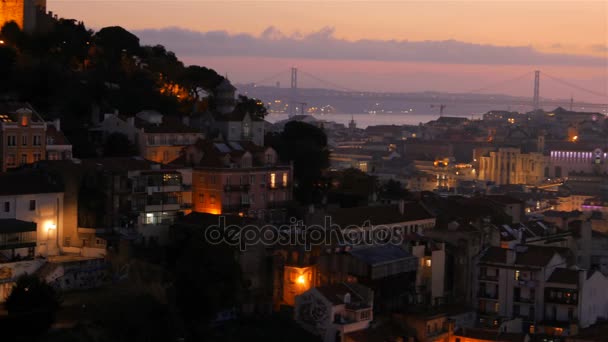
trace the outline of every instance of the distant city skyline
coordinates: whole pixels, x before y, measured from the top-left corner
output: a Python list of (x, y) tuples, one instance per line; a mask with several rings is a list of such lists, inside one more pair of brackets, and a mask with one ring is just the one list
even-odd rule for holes
[[(608, 89), (607, 4), (602, 1), (404, 1), (400, 2), (336, 1), (193, 1), (58, 1), (48, 0), (49, 9), (60, 16), (81, 20), (94, 30), (106, 26), (120, 25), (135, 32), (145, 44), (163, 44), (187, 63), (205, 65), (231, 77), (234, 82), (251, 82), (263, 79), (284, 69), (295, 66), (338, 84), (361, 90), (396, 91), (467, 91), (538, 69), (604, 95)], [(608, 97), (578, 91), (545, 79), (541, 80), (541, 97), (574, 97), (582, 100), (607, 103)], [(522, 80), (496, 88), (493, 92), (515, 95), (531, 95), (532, 81)], [(322, 86), (310, 81), (301, 86)]]

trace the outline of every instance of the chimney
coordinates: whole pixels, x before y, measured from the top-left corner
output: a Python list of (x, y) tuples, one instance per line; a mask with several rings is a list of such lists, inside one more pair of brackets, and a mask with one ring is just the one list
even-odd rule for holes
[(513, 249), (507, 249), (506, 252), (506, 263), (509, 264), (514, 264), (515, 262), (516, 255), (516, 251)]
[(344, 296), (344, 303), (346, 304), (350, 304), (351, 300), (351, 297), (350, 293), (346, 293)]
[(57, 131), (61, 131), (60, 124), (60, 118), (56, 118), (58, 119), (55, 119), (53, 123)]
[(401, 215), (404, 215), (405, 207), (405, 201), (402, 199), (400, 199), (399, 202), (399, 211)]

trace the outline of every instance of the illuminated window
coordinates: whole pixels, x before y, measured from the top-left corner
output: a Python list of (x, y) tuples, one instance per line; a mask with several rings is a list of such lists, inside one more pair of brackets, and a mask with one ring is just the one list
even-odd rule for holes
[(244, 123), (243, 124), (243, 136), (245, 137), (249, 137), (250, 135), (250, 127), (248, 123), (246, 122)]
[(270, 186), (271, 188), (275, 188), (276, 186), (276, 175), (275, 173), (271, 173), (270, 176)]
[(282, 180), (283, 186), (287, 186), (288, 178), (288, 177), (287, 173), (283, 173), (282, 178)]
[(517, 270), (515, 272), (515, 280), (520, 280), (520, 272), (521, 271)]
[(500, 308), (500, 304), (499, 303), (495, 303), (494, 307), (494, 311), (498, 313)]
[(425, 266), (427, 267), (431, 267), (432, 262), (431, 259), (426, 259), (425, 262)]

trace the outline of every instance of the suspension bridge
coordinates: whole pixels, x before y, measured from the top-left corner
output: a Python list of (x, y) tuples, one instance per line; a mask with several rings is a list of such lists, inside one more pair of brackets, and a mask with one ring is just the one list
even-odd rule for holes
[[(298, 68), (293, 67), (281, 71), (257, 81), (248, 83), (257, 86), (274, 86), (280, 89), (280, 82), (288, 78), (290, 82), (289, 93), (289, 114), (293, 115), (299, 112), (304, 113), (305, 102), (301, 99), (300, 88), (303, 79), (307, 88), (323, 88), (335, 90), (355, 96), (364, 96), (371, 97), (376, 96), (384, 98), (388, 96), (399, 97), (411, 102), (429, 101), (411, 93), (386, 93), (357, 89), (337, 83)], [(488, 94), (492, 90), (496, 95), (496, 91), (504, 90), (506, 86), (520, 85), (525, 81), (532, 81), (532, 95), (530, 99), (522, 97), (511, 97), (506, 104), (504, 99), (496, 99), (485, 97), (472, 97), (452, 96), (448, 101), (461, 103), (522, 105), (530, 106), (535, 110), (540, 109), (544, 106), (560, 106), (564, 104), (564, 100), (559, 100), (547, 98), (541, 98), (540, 86), (541, 76), (540, 70), (526, 72), (511, 78), (487, 84), (481, 87), (459, 92), (458, 95)], [(605, 88), (602, 92), (584, 87), (542, 71), (543, 78), (567, 88), (572, 92), (569, 105), (571, 110), (576, 105), (588, 105), (593, 108), (608, 108), (608, 95)], [(580, 96), (581, 94), (590, 95), (600, 98), (602, 103), (574, 102), (574, 93)], [(438, 98), (436, 102), (442, 100)]]

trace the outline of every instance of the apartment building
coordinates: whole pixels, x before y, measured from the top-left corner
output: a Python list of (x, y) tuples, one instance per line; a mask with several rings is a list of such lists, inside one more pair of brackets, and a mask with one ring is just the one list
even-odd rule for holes
[(8, 261), (16, 259), (31, 258), (37, 256), (43, 256), (58, 255), (63, 225), (63, 200), (64, 194), (62, 186), (56, 182), (47, 175), (36, 170), (29, 170), (25, 172), (0, 173), (0, 260)]
[(28, 104), (24, 103), (5, 102), (0, 104), (0, 165), (3, 172), (26, 164), (33, 163), (46, 158), (46, 141), (45, 136), (46, 128), (46, 124), (37, 112)]
[(183, 156), (176, 164), (182, 163), (193, 167), (192, 182), (192, 199), (194, 211), (216, 214), (225, 213), (238, 213), (244, 215), (260, 217), (266, 217), (280, 211), (292, 200), (292, 181), (293, 170), (291, 164), (280, 164), (276, 150), (269, 147), (262, 147), (246, 142), (216, 142), (199, 140), (195, 145), (185, 148)]
[(313, 288), (296, 297), (296, 301), (294, 313), (296, 322), (308, 331), (318, 336), (325, 342), (340, 342), (345, 341), (345, 335), (354, 332), (367, 329), (373, 319), (373, 291), (362, 285), (355, 283), (337, 283), (335, 284)]
[(188, 126), (176, 118), (171, 118), (155, 111), (142, 111), (131, 117), (124, 116), (117, 113), (105, 114), (103, 120), (95, 127), (91, 131), (97, 141), (104, 141), (111, 133), (120, 133), (125, 135), (135, 146), (140, 156), (148, 160), (159, 163), (169, 163), (180, 157), (183, 148), (191, 144), (204, 137), (203, 133), (196, 129)]

